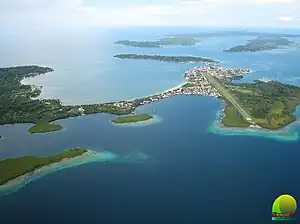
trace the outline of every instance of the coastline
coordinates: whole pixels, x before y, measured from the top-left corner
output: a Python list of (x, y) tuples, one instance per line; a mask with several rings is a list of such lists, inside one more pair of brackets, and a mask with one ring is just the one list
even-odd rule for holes
[(30, 183), (43, 177), (49, 174), (65, 169), (78, 166), (89, 163), (96, 162), (105, 162), (115, 160), (118, 156), (113, 153), (106, 151), (100, 152), (96, 152), (91, 150), (87, 150), (89, 151), (77, 157), (64, 159), (58, 162), (47, 165), (40, 168), (32, 172), (23, 175), (11, 180), (0, 186), (0, 200), (4, 196), (15, 192), (19, 190), (24, 187)]
[(124, 100), (125, 102), (129, 102), (143, 98), (151, 97), (158, 94), (166, 93), (170, 91), (176, 90), (176, 89), (180, 88), (188, 82), (186, 81), (184, 81), (184, 82), (168, 89), (161, 92), (152, 93), (152, 94), (145, 96), (132, 98), (130, 99)]
[(208, 129), (208, 132), (219, 135), (228, 136), (250, 136), (268, 138), (273, 139), (279, 141), (296, 141), (300, 140), (298, 132), (294, 128), (299, 124), (298, 120), (280, 129), (276, 130), (270, 130), (262, 128), (250, 127), (245, 128), (231, 127), (225, 127), (222, 123), (221, 121), (223, 112), (223, 107), (221, 110), (217, 111), (217, 115), (215, 120), (213, 122)]

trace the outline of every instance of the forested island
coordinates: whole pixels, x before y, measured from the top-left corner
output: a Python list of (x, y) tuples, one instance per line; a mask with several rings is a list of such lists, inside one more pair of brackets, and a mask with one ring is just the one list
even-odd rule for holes
[(59, 154), (53, 156), (43, 157), (26, 156), (17, 158), (12, 158), (1, 160), (0, 161), (0, 186), (8, 182), (9, 181), (26, 174), (34, 171), (45, 166), (58, 162), (62, 161), (64, 159), (68, 159), (78, 157), (89, 151), (87, 149), (77, 148), (73, 148), (65, 151)]
[(115, 119), (114, 119), (110, 122), (118, 124), (130, 123), (134, 123), (148, 120), (153, 118), (153, 116), (148, 114), (138, 114), (140, 115), (125, 116), (119, 117)]
[(64, 128), (62, 126), (58, 124), (53, 124), (48, 122), (48, 120), (44, 120), (42, 119), (38, 121), (34, 125), (30, 127), (28, 131), (32, 134), (39, 133), (44, 133), (58, 131)]
[(185, 63), (196, 62), (208, 64), (215, 64), (219, 63), (218, 61), (211, 59), (199, 57), (189, 56), (171, 56), (153, 55), (148, 55), (130, 54), (119, 54), (114, 56), (115, 58), (124, 59), (132, 59), (151, 60), (155, 60), (168, 62), (181, 63)]
[(267, 38), (263, 37), (257, 37), (257, 38), (250, 40), (246, 44), (235, 46), (229, 49), (223, 51), (228, 52), (250, 52), (265, 51), (269, 50), (278, 49), (286, 47), (290, 47), (295, 45), (294, 42), (285, 38), (280, 37), (276, 37), (270, 38), (272, 37)]
[(196, 43), (200, 42), (200, 40), (192, 37), (167, 37), (156, 41), (136, 41), (126, 40), (122, 40), (115, 42), (115, 44), (119, 44), (121, 45), (137, 47), (152, 48), (160, 48), (164, 46), (171, 45), (191, 46), (196, 44)]

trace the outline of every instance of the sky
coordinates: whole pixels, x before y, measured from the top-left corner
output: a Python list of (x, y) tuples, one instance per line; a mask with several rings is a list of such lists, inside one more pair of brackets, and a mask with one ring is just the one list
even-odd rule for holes
[(271, 27), (291, 27), (300, 28), (300, 0), (159, 0), (75, 0), (0, 0), (0, 26), (15, 29), (29, 29), (36, 30), (46, 28), (106, 27), (125, 26), (205, 26), (228, 27), (270, 26)]

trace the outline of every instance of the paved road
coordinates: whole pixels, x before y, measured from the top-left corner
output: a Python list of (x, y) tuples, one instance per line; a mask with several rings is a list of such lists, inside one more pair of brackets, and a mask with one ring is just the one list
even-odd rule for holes
[(232, 104), (240, 113), (247, 121), (253, 124), (255, 123), (251, 117), (242, 107), (225, 87), (215, 78), (210, 74), (208, 73), (204, 73), (205, 78), (214, 86), (223, 97), (227, 100), (232, 103)]

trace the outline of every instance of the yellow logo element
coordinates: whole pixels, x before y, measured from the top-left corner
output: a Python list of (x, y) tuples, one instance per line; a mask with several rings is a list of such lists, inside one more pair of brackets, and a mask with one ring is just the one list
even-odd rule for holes
[(296, 200), (293, 196), (286, 194), (279, 196), (274, 202), (272, 208), (272, 220), (281, 221), (288, 221), (295, 220), (295, 213), (297, 208), (297, 204)]

